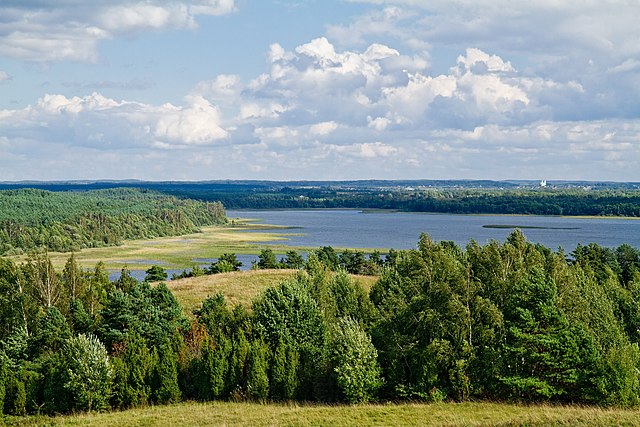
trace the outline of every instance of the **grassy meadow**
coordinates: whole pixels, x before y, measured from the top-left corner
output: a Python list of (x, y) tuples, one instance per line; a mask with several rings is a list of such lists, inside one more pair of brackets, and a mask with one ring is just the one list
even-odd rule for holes
[(494, 403), (380, 404), (356, 405), (271, 404), (220, 402), (201, 403), (187, 402), (174, 405), (141, 408), (121, 412), (99, 413), (52, 417), (9, 417), (4, 420), (7, 425), (39, 426), (43, 425), (60, 426), (123, 426), (273, 426), (395, 426), (522, 426), (632, 426), (640, 424), (640, 412), (633, 410), (570, 406), (528, 406)]
[[(200, 306), (203, 300), (209, 296), (219, 292), (223, 293), (229, 305), (243, 304), (248, 305), (266, 288), (274, 286), (296, 274), (297, 270), (250, 270), (225, 273), (181, 279), (167, 282), (168, 286), (188, 314)], [(378, 277), (372, 276), (351, 275), (368, 291)]]

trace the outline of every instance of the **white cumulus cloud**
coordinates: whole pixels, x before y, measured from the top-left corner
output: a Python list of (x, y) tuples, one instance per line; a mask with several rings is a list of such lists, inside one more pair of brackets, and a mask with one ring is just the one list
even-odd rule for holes
[(195, 28), (197, 15), (222, 15), (235, 11), (235, 0), (156, 0), (136, 1), (116, 0), (109, 1), (101, 0), (89, 2), (81, 0), (74, 0), (43, 2), (35, 6), (27, 2), (8, 0), (0, 5), (0, 55), (30, 61), (59, 61), (64, 60), (93, 61), (97, 59), (97, 43), (101, 40), (124, 35), (134, 34), (147, 30), (156, 30), (168, 28)]
[(48, 141), (56, 143), (64, 143), (70, 146), (86, 146), (101, 149), (116, 149), (130, 147), (155, 147), (168, 148), (196, 145), (211, 144), (228, 136), (228, 132), (221, 127), (218, 109), (201, 97), (187, 97), (185, 106), (175, 106), (171, 104), (153, 105), (109, 99), (97, 93), (88, 96), (67, 98), (63, 95), (55, 94), (45, 95), (33, 105), (20, 110), (0, 110), (0, 131), (11, 141), (32, 141), (44, 144)]

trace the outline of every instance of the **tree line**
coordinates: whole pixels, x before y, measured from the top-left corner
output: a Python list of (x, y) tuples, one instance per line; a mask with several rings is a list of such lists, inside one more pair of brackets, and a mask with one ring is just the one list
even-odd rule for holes
[(80, 269), (72, 255), (61, 273), (55, 272), (46, 256), (38, 255), (19, 265), (5, 258), (0, 260), (0, 407), (6, 414), (64, 413), (73, 411), (119, 409), (187, 400), (216, 400), (363, 402), (375, 400), (465, 401), (471, 399), (638, 406), (640, 390), (640, 251), (625, 244), (613, 250), (593, 244), (577, 247), (570, 255), (528, 242), (520, 231), (514, 231), (504, 243), (493, 241), (483, 246), (472, 241), (463, 249), (451, 242), (436, 242), (422, 234), (416, 249), (397, 251), (368, 293), (344, 271), (332, 272), (316, 250), (310, 253), (305, 266), (291, 279), (264, 290), (249, 307), (228, 305), (222, 293), (210, 296), (188, 317), (166, 285), (135, 281), (125, 269), (118, 281), (110, 282), (102, 264), (90, 270)]
[(176, 190), (174, 194), (206, 200), (219, 200), (229, 209), (299, 209), (328, 208), (387, 209), (403, 211), (460, 214), (516, 214), (582, 216), (621, 216), (636, 217), (640, 216), (640, 191), (631, 189), (622, 190), (534, 189), (429, 189), (395, 188), (373, 189), (299, 188), (257, 189), (250, 191), (205, 191)]
[[(385, 255), (376, 249), (369, 254), (359, 250), (345, 250), (341, 252), (336, 251), (332, 246), (323, 246), (312, 252), (313, 256), (307, 259), (296, 250), (288, 250), (285, 255), (278, 260), (274, 251), (270, 248), (262, 248), (257, 260), (252, 264), (251, 269), (306, 269), (310, 262), (319, 262), (330, 271), (339, 271), (343, 270), (350, 274), (375, 276), (379, 274), (385, 266), (393, 264), (397, 252), (392, 248)], [(224, 253), (208, 267), (203, 267), (197, 265), (178, 274), (174, 273), (171, 278), (172, 280), (231, 272), (240, 270), (243, 264), (237, 257), (235, 253)], [(151, 281), (167, 280), (168, 275), (161, 266), (153, 266), (146, 272)]]
[(82, 192), (53, 192), (31, 189), (0, 191), (0, 255), (14, 255), (37, 249), (66, 252), (79, 250), (83, 248), (116, 245), (127, 239), (149, 238), (195, 232), (202, 226), (226, 223), (226, 214), (223, 205), (218, 202), (205, 202), (179, 198), (147, 190), (127, 189), (113, 189)]

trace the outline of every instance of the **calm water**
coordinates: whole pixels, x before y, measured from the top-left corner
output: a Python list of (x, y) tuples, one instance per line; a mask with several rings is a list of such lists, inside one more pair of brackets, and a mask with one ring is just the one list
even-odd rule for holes
[[(146, 276), (145, 270), (136, 269), (134, 265), (142, 263), (162, 266), (167, 264), (160, 261), (150, 260), (128, 260), (127, 263), (131, 276), (140, 281), (143, 281)], [(245, 254), (236, 254), (236, 258), (243, 263), (239, 270), (249, 270), (252, 268), (253, 264), (258, 262), (259, 258), (257, 255)], [(191, 260), (202, 268), (209, 268), (213, 262), (217, 261), (217, 258), (195, 258)], [(168, 275), (168, 280), (170, 280), (173, 274), (179, 275), (186, 269), (165, 269)], [(121, 274), (121, 270), (111, 270), (109, 273), (109, 279), (113, 281), (117, 280)], [(276, 258), (279, 260), (286, 256), (284, 254), (276, 253)]]
[[(416, 246), (420, 233), (428, 232), (435, 241), (450, 240), (463, 247), (472, 239), (483, 245), (493, 239), (503, 242), (513, 229), (484, 228), (483, 225), (512, 225), (524, 227), (548, 227), (544, 229), (522, 229), (529, 241), (539, 243), (555, 250), (561, 247), (567, 252), (573, 251), (578, 243), (585, 244), (593, 242), (603, 246), (614, 247), (626, 243), (640, 249), (640, 220), (626, 219), (590, 219), (530, 216), (485, 216), (407, 213), (365, 213), (355, 210), (263, 210), (259, 211), (227, 211), (228, 218), (252, 218), (268, 224), (297, 227), (282, 233), (291, 233), (284, 242), (288, 245), (310, 247), (332, 246), (336, 248), (381, 248), (408, 249)], [(257, 262), (258, 257), (254, 255), (238, 255), (238, 259), (244, 263), (242, 269), (250, 269), (253, 262)], [(139, 280), (144, 280), (145, 271), (132, 268), (130, 273)], [(193, 259), (203, 267), (207, 267), (216, 259)], [(119, 277), (119, 270), (110, 273), (111, 281)], [(169, 278), (173, 273), (178, 274), (183, 271), (168, 269)], [(284, 255), (278, 253), (278, 260)]]
[(603, 246), (615, 247), (625, 243), (640, 248), (640, 220), (628, 219), (594, 219), (530, 216), (456, 215), (413, 213), (366, 213), (356, 210), (280, 210), (246, 211), (227, 211), (228, 218), (253, 218), (269, 224), (299, 227), (285, 232), (299, 234), (288, 236), (287, 244), (293, 246), (317, 247), (324, 246), (362, 248), (383, 248), (406, 249), (415, 247), (421, 232), (427, 232), (435, 241), (450, 240), (463, 247), (472, 239), (482, 244), (494, 239), (503, 242), (512, 231), (508, 229), (485, 228), (484, 225), (514, 225), (524, 227), (548, 227), (544, 229), (523, 229), (528, 241), (540, 243), (554, 250), (562, 247), (568, 252), (572, 251), (578, 243), (585, 244), (593, 242)]

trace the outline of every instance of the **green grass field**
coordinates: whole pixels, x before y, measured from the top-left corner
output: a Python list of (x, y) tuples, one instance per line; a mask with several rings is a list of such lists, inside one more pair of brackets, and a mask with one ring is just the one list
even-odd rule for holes
[(127, 411), (55, 417), (8, 418), (4, 420), (7, 425), (39, 426), (43, 425), (62, 426), (247, 426), (255, 427), (264, 426), (635, 426), (640, 424), (640, 412), (636, 410), (612, 409), (570, 406), (527, 406), (493, 403), (384, 404), (350, 406), (346, 405), (278, 404), (234, 403), (223, 402), (201, 403), (186, 402), (181, 404), (137, 409)]

